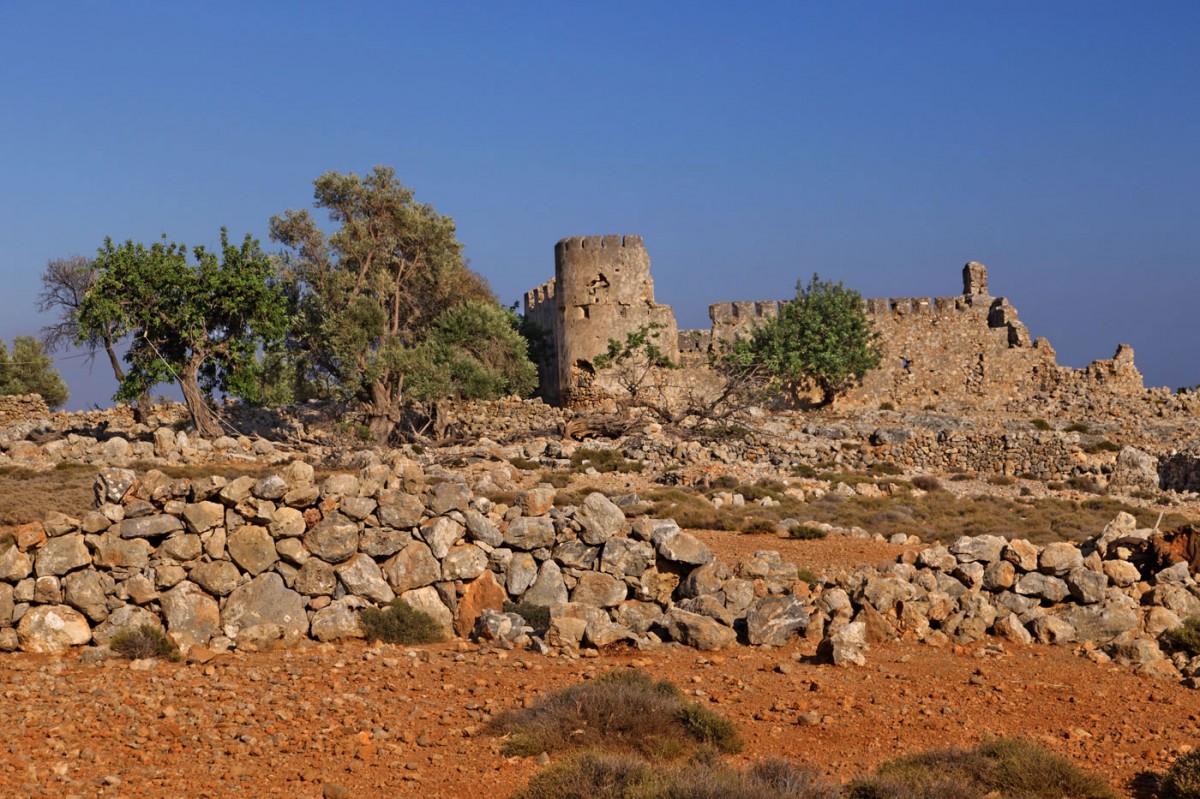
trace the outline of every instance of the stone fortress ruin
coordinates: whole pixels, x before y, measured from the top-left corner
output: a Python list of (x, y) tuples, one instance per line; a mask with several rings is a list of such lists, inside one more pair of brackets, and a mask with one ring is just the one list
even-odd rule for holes
[[(1111, 360), (1098, 360), (1082, 370), (1058, 365), (1055, 352), (1045, 338), (1033, 339), (1007, 298), (990, 296), (986, 266), (972, 261), (963, 268), (963, 293), (957, 296), (867, 299), (864, 304), (884, 347), (884, 360), (847, 399), (853, 404), (936, 405), (940, 409), (1003, 409), (1056, 400), (1085, 399), (1091, 403), (1140, 395), (1146, 391), (1129, 346), (1121, 344)], [(546, 330), (553, 344), (550, 356), (539, 365), (545, 400), (569, 407), (588, 407), (612, 394), (614, 388), (597, 375), (593, 360), (606, 351), (609, 339), (620, 340), (643, 326), (655, 325), (659, 333), (657, 343), (667, 356), (691, 369), (703, 369), (709, 357), (738, 339), (749, 337), (765, 319), (776, 316), (787, 301), (717, 303), (708, 307), (712, 325), (708, 330), (678, 330), (672, 307), (655, 302), (649, 255), (640, 235), (568, 237), (555, 246), (555, 278), (525, 294), (525, 316)]]

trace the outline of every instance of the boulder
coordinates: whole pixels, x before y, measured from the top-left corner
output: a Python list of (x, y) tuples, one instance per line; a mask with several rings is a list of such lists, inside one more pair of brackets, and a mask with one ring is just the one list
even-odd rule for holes
[(818, 648), (818, 653), (830, 660), (835, 666), (856, 665), (862, 666), (866, 664), (866, 653), (869, 649), (866, 625), (862, 622), (853, 622), (845, 625), (828, 637), (822, 640)]
[(803, 632), (809, 622), (809, 615), (802, 600), (794, 596), (767, 596), (758, 601), (749, 611), (746, 617), (747, 631), (747, 640), (752, 645), (782, 646), (798, 634)]
[(357, 597), (348, 596), (333, 601), (330, 605), (317, 611), (312, 618), (311, 629), (311, 636), (321, 642), (328, 642), (362, 638), (364, 634), (360, 624), (359, 610), (367, 604)]
[(1160, 486), (1160, 478), (1158, 470), (1158, 458), (1134, 447), (1126, 445), (1120, 451), (1117, 457), (1115, 467), (1110, 480), (1110, 485), (1145, 490), (1158, 490)]
[(479, 641), (488, 642), (499, 642), (513, 644), (523, 636), (527, 635), (529, 630), (523, 618), (519, 614), (503, 612), (497, 610), (484, 608), (479, 614), (471, 633), (472, 637)]
[[(91, 569), (73, 572), (63, 579), (64, 599), (66, 603), (85, 614), (89, 620), (96, 623), (103, 622), (108, 616), (107, 595), (113, 586), (112, 578)], [(0, 613), (0, 625), (7, 626), (2, 613)], [(11, 587), (9, 589), (11, 602)], [(8, 617), (11, 619), (11, 609)]]
[(210, 561), (197, 565), (189, 574), (189, 578), (209, 593), (220, 597), (228, 595), (237, 585), (240, 578), (240, 572), (234, 564), (228, 561)]
[(465, 527), (453, 519), (445, 517), (438, 517), (427, 522), (419, 528), (420, 536), (430, 548), (433, 556), (439, 560), (445, 558), (454, 544), (465, 536)]
[(314, 556), (332, 564), (344, 562), (357, 552), (359, 544), (359, 529), (357, 524), (339, 513), (335, 512), (326, 516), (304, 535), (304, 542), (307, 548)]
[(375, 558), (387, 558), (399, 552), (413, 540), (412, 534), (406, 530), (399, 530), (388, 527), (367, 527), (361, 534), (359, 546), (361, 551)]
[(521, 601), (554, 609), (563, 605), (568, 601), (568, 593), (559, 565), (552, 560), (547, 560), (542, 563), (535, 581), (521, 596)]
[(400, 595), (400, 599), (414, 609), (425, 613), (432, 617), (445, 636), (449, 637), (454, 634), (453, 621), (453, 615), (448, 607), (443, 603), (437, 590), (432, 586), (426, 586), (405, 592)]
[(279, 559), (275, 546), (275, 542), (266, 528), (252, 525), (243, 525), (227, 537), (226, 547), (233, 561), (250, 575), (255, 576), (267, 570)]
[(571, 594), (571, 601), (578, 603), (600, 607), (614, 607), (626, 599), (627, 591), (625, 583), (608, 574), (597, 572), (582, 572), (578, 577), (575, 587)]
[(603, 494), (596, 491), (587, 496), (575, 512), (574, 517), (581, 527), (579, 536), (586, 544), (599, 545), (611, 538), (622, 534), (627, 526), (623, 511)]
[(0, 551), (0, 581), (15, 582), (25, 579), (33, 572), (33, 564), (31, 558), (14, 545)]
[(276, 539), (295, 538), (303, 535), (307, 526), (302, 512), (296, 508), (288, 507), (282, 507), (276, 509), (269, 524), (268, 529), (271, 536)]
[(1003, 537), (991, 535), (961, 536), (948, 549), (949, 553), (954, 555), (959, 562), (979, 562), (985, 565), (995, 562), (1000, 559), (1002, 552), (1009, 543)]
[(147, 567), (153, 549), (152, 545), (145, 539), (122, 539), (110, 531), (100, 535), (96, 541), (93, 564), (98, 567), (111, 569), (116, 568), (139, 570)]
[(371, 557), (363, 553), (359, 553), (334, 569), (338, 579), (342, 584), (348, 594), (364, 597), (378, 604), (387, 604), (395, 598), (395, 594), (385, 579), (382, 570)]
[(1019, 595), (1036, 597), (1049, 604), (1054, 604), (1060, 602), (1070, 593), (1066, 583), (1061, 579), (1036, 572), (1032, 572), (1023, 575), (1018, 579), (1013, 590)]
[(659, 556), (670, 562), (691, 565), (701, 565), (713, 562), (714, 558), (711, 552), (701, 541), (691, 534), (683, 532), (676, 526), (672, 525), (657, 528), (652, 537), (652, 541)]
[(1104, 600), (1108, 583), (1108, 579), (1105, 574), (1080, 567), (1069, 572), (1066, 578), (1066, 583), (1071, 596), (1076, 602), (1086, 605), (1094, 604)]
[(100, 471), (94, 485), (94, 490), (97, 504), (112, 503), (120, 503), (136, 480), (136, 473), (131, 470), (118, 468), (105, 468)]
[(1078, 546), (1069, 542), (1054, 542), (1045, 546), (1041, 553), (1038, 563), (1038, 570), (1045, 575), (1064, 576), (1072, 570), (1083, 565), (1083, 556)]
[(503, 536), (490, 519), (475, 509), (470, 509), (464, 513), (468, 537), (472, 540), (483, 543), (494, 548), (503, 546)]
[(19, 646), (23, 651), (38, 653), (51, 653), (60, 652), (74, 646), (86, 644), (92, 639), (92, 633), (87, 621), (78, 611), (65, 605), (43, 605), (30, 608), (22, 618), (17, 628)]
[(436, 516), (455, 510), (462, 512), (467, 511), (471, 497), (469, 489), (465, 484), (452, 481), (445, 481), (435, 484), (430, 490), (428, 496), (428, 506), (431, 513)]
[(93, 632), (92, 637), (96, 644), (102, 646), (111, 646), (112, 640), (119, 635), (135, 633), (145, 626), (153, 627), (161, 632), (163, 628), (160, 618), (150, 611), (135, 605), (124, 605), (112, 611), (104, 622), (97, 626)]
[(425, 508), (419, 497), (400, 491), (388, 489), (377, 492), (375, 496), (378, 504), (377, 513), (380, 522), (383, 526), (398, 529), (409, 529), (417, 527), (424, 516)]
[(487, 555), (478, 547), (472, 544), (464, 544), (453, 547), (442, 560), (442, 579), (449, 581), (466, 581), (473, 580), (481, 575), (487, 569), (488, 561)]
[(600, 570), (620, 579), (630, 576), (638, 576), (654, 564), (655, 554), (653, 547), (644, 542), (626, 538), (611, 538), (604, 544), (600, 559)]
[(126, 518), (117, 525), (117, 534), (124, 539), (161, 537), (177, 531), (183, 530), (184, 526), (180, 519), (172, 515), (162, 514), (133, 518)]
[(287, 588), (279, 574), (271, 572), (260, 575), (234, 590), (226, 600), (221, 612), (221, 624), (228, 636), (235, 637), (230, 631), (242, 630), (258, 625), (276, 625), (283, 628), (286, 639), (306, 635), (308, 628), (308, 620), (305, 610), (305, 600), (300, 594)]
[(309, 597), (322, 596), (332, 596), (335, 592), (337, 585), (337, 577), (333, 566), (317, 558), (310, 558), (303, 563), (296, 573), (293, 582), (293, 589), (299, 593)]
[(1109, 643), (1124, 633), (1138, 629), (1141, 621), (1140, 615), (1135, 608), (1110, 602), (1103, 604), (1094, 604), (1083, 606), (1066, 606), (1056, 611), (1055, 615), (1074, 629), (1074, 640), (1098, 643)]
[[(495, 579), (491, 571), (483, 571), (478, 577), (467, 584), (457, 602), (456, 617), (454, 624), (456, 633), (465, 638), (477, 625), (477, 621), (482, 614), (502, 611), (507, 597), (504, 590)], [(523, 619), (517, 629), (523, 628), (524, 624)]]
[(220, 615), (218, 603), (193, 582), (183, 582), (159, 597), (168, 635), (183, 652), (194, 646), (206, 646), (213, 636), (218, 634), (220, 627)]
[(733, 644), (736, 640), (736, 634), (732, 628), (721, 624), (713, 619), (699, 614), (675, 608), (665, 614), (661, 622), (672, 640), (702, 650), (717, 650)]
[(527, 551), (554, 545), (555, 532), (552, 520), (548, 517), (527, 517), (523, 516), (510, 520), (507, 531), (503, 535), (503, 544), (514, 549)]
[(396, 593), (402, 593), (417, 588), (429, 585), (442, 579), (442, 566), (433, 555), (428, 545), (421, 541), (415, 540), (383, 564), (382, 570), (387, 580)]

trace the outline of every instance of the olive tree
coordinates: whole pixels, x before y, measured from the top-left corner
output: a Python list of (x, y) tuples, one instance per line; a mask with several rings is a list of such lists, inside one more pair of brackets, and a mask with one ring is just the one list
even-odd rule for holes
[(16, 336), (13, 342), (13, 351), (10, 358), (5, 342), (0, 339), (0, 395), (39, 394), (50, 408), (55, 409), (62, 406), (68, 398), (67, 386), (40, 342), (32, 336)]
[(239, 247), (229, 242), (228, 231), (222, 228), (219, 252), (163, 241), (148, 246), (130, 241), (117, 245), (107, 238), (94, 260), (95, 279), (79, 308), (77, 341), (82, 343), (106, 330), (129, 330), (133, 340), (125, 359), (130, 367), (121, 381), (116, 398), (127, 401), (136, 399), (161, 382), (177, 382), (199, 435), (211, 438), (220, 434), (218, 421), (207, 401), (214, 390), (237, 395), (252, 381), (256, 350), (281, 336), (287, 325), (287, 309), (275, 278), (275, 263), (248, 234)]

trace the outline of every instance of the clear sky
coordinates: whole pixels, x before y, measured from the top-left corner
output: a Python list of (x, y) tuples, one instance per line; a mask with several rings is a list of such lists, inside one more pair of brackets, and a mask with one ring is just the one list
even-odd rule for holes
[[(992, 2), (478, 2), (74, 2), (1, 0), (0, 10), (0, 337), (34, 333), (46, 322), (35, 310), (39, 276), (49, 258), (95, 251), (105, 236), (214, 245), (221, 225), (265, 239), (269, 215), (311, 205), (311, 180), (327, 169), (362, 172), (386, 163), (425, 201), (455, 218), (469, 258), (506, 303), (553, 275), (553, 243), (568, 234), (639, 233), (651, 251), (658, 301), (673, 304), (682, 327), (707, 327), (707, 305), (721, 300), (786, 298), (814, 270), (874, 296), (952, 295), (961, 291), (960, 266), (970, 259), (988, 264), (992, 294), (1009, 297), (1034, 335), (1049, 337), (1063, 363), (1079, 367), (1129, 342), (1149, 385), (1195, 385), (1200, 372), (1200, 2)], [(106, 365), (59, 357), (76, 408), (107, 401), (116, 387)]]

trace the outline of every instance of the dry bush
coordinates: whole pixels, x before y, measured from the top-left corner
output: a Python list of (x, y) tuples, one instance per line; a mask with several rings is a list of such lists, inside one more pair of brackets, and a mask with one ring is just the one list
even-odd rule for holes
[(551, 614), (549, 607), (528, 602), (514, 602), (506, 599), (503, 604), (504, 612), (517, 614), (531, 627), (535, 630), (547, 630), (550, 624)]
[(694, 762), (679, 768), (668, 768), (652, 765), (635, 756), (595, 751), (574, 756), (545, 770), (532, 778), (528, 786), (514, 795), (514, 799), (656, 799), (838, 799), (840, 790), (811, 771), (780, 760), (770, 760), (741, 771), (716, 763)]
[(583, 472), (590, 468), (594, 468), (597, 472), (604, 473), (614, 472), (621, 473), (640, 473), (643, 469), (643, 464), (637, 461), (628, 460), (619, 450), (580, 448), (573, 452), (570, 458), (572, 471)]
[(733, 723), (702, 706), (686, 701), (676, 686), (668, 681), (655, 681), (637, 670), (617, 670), (596, 679), (563, 689), (538, 700), (532, 707), (502, 713), (488, 725), (492, 732), (507, 737), (505, 750), (508, 754), (533, 755), (544, 752), (602, 747), (620, 751), (631, 751), (653, 758), (673, 758), (686, 755), (704, 744), (727, 753), (741, 750), (742, 740)]
[(819, 540), (827, 537), (827, 531), (805, 525), (795, 525), (788, 529), (789, 537), (796, 540)]
[(1181, 625), (1167, 632), (1165, 637), (1168, 643), (1175, 649), (1186, 652), (1193, 657), (1200, 656), (1200, 616), (1191, 616), (1183, 621)]
[(913, 477), (910, 481), (915, 488), (928, 492), (939, 491), (945, 490), (941, 482), (936, 476), (930, 475), (918, 475)]
[(128, 659), (159, 658), (172, 661), (180, 661), (181, 655), (175, 643), (165, 635), (163, 631), (152, 625), (146, 623), (135, 630), (119, 633), (112, 638), (110, 644), (112, 651)]
[(881, 765), (873, 776), (857, 779), (846, 788), (849, 799), (1014, 799), (1114, 799), (1118, 795), (1099, 778), (1079, 769), (1065, 759), (1028, 740), (1022, 739), (992, 739), (969, 750), (957, 749), (932, 751), (894, 760)]
[(1159, 784), (1159, 796), (1163, 799), (1200, 799), (1200, 750), (1195, 750), (1180, 756), (1171, 766)]
[(1004, 487), (1012, 486), (1015, 482), (1014, 478), (1008, 475), (993, 475), (988, 478), (988, 483), (995, 486)]
[(570, 472), (550, 470), (545, 470), (539, 476), (539, 482), (547, 483), (557, 489), (565, 488), (573, 481), (574, 475)]
[(387, 643), (409, 645), (434, 643), (444, 640), (444, 633), (433, 617), (426, 613), (413, 608), (401, 599), (394, 599), (385, 609), (365, 608), (359, 611), (360, 624), (367, 641), (379, 640)]

